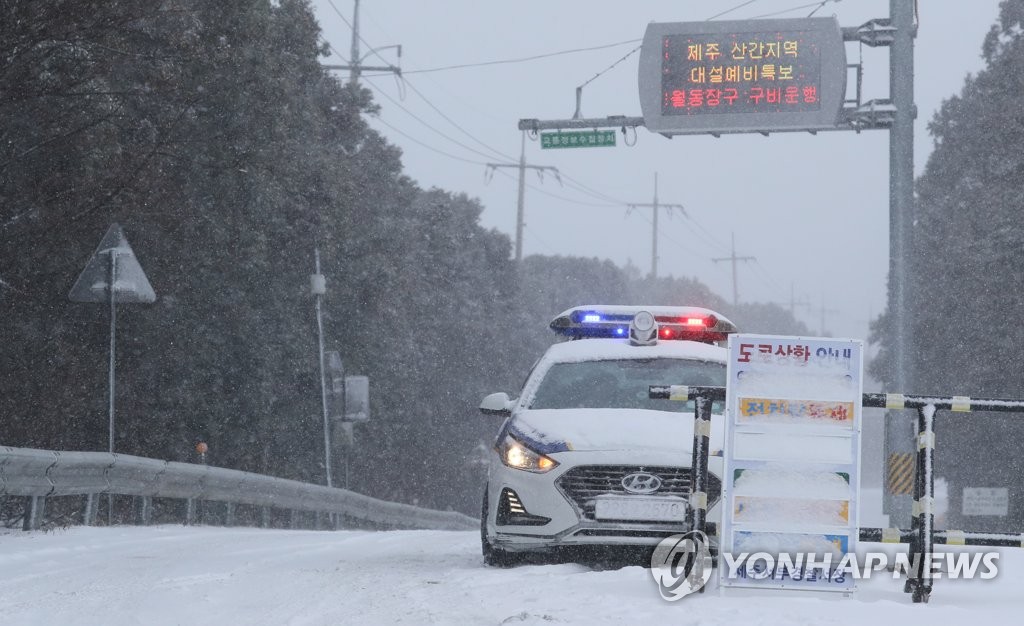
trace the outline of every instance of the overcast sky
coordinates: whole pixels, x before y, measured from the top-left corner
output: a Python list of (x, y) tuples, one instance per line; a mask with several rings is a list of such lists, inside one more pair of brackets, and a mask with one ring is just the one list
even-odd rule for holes
[[(728, 299), (733, 296), (730, 264), (710, 261), (728, 255), (730, 236), (735, 233), (737, 254), (758, 258), (738, 267), (740, 300), (789, 304), (791, 287), (806, 306), (796, 308), (797, 316), (817, 331), (824, 301), (826, 329), (838, 336), (866, 338), (868, 320), (883, 311), (888, 260), (888, 132), (757, 135), (664, 137), (639, 129), (636, 145), (608, 148), (541, 150), (539, 142), (527, 140), (526, 157), (531, 164), (554, 166), (590, 191), (529, 175), (523, 254), (554, 254), (607, 258), (622, 266), (630, 261), (647, 275), (651, 260), (651, 211), (607, 202), (651, 203), (654, 173), (659, 173), (659, 201), (684, 205), (690, 218), (660, 216), (659, 275), (694, 276)], [(482, 224), (515, 236), (516, 171), (507, 168), (487, 180), (483, 163), (518, 160), (521, 134), (515, 125), (520, 118), (562, 119), (573, 116), (575, 88), (632, 51), (638, 43), (526, 62), (422, 73), (415, 70), (517, 58), (641, 39), (648, 22), (699, 21), (741, 4), (742, 0), (648, 0), (632, 3), (603, 0), (520, 0), (501, 2), (474, 0), (361, 0), (360, 35), (374, 48), (401, 43), (405, 89), (389, 74), (367, 78), (383, 110), (373, 125), (403, 150), (406, 173), (426, 188), (435, 186), (479, 198), (485, 207)], [(967, 74), (982, 69), (981, 42), (998, 15), (998, 0), (922, 3), (916, 53), (916, 170), (921, 172), (933, 145), (925, 127), (942, 100), (959, 91)], [(583, 94), (583, 116), (640, 115), (636, 53), (589, 84)], [(340, 55), (324, 63), (346, 63), (350, 55), (351, 31), (334, 7), (351, 23), (354, 0), (312, 0), (325, 35)], [(864, 55), (866, 99), (888, 97), (888, 50), (846, 45), (850, 64)], [(889, 16), (888, 0), (834, 0), (826, 3), (815, 16), (836, 15), (843, 27)], [(809, 0), (754, 0), (719, 19), (747, 19), (810, 4)], [(365, 64), (399, 63), (393, 48), (367, 58)], [(778, 17), (806, 17), (813, 5)]]

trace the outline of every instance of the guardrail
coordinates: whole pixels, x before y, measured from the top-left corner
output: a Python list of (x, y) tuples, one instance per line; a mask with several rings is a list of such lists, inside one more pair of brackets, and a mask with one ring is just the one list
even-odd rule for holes
[(381, 528), (460, 530), (478, 528), (479, 520), (453, 511), (439, 511), (377, 499), (350, 491), (230, 469), (100, 452), (63, 452), (22, 448), (0, 447), (0, 497), (26, 497), (23, 529), (36, 530), (43, 519), (47, 499), (62, 496), (86, 496), (81, 522), (86, 525), (94, 524), (100, 494), (137, 497), (139, 523), (149, 523), (153, 497), (187, 501), (184, 523), (195, 523), (197, 503), (207, 501), (225, 503), (225, 524), (235, 523), (235, 505), (248, 505), (260, 508), (261, 526), (269, 526), (272, 509), (291, 511), (293, 528), (298, 526), (298, 512), (314, 513), (328, 516), (331, 527), (340, 528), (344, 519), (355, 520)]
[[(929, 566), (933, 558), (935, 544), (983, 546), (1024, 547), (1024, 536), (1018, 533), (982, 533), (958, 530), (936, 531), (934, 527), (934, 464), (936, 445), (933, 417), (938, 409), (959, 412), (987, 411), (992, 412), (1024, 412), (1024, 400), (982, 399), (960, 396), (923, 396), (892, 393), (864, 393), (861, 405), (866, 408), (881, 408), (893, 410), (917, 409), (917, 446), (914, 483), (912, 528), (859, 528), (860, 540), (910, 544), (911, 569), (903, 591), (911, 594), (914, 603), (928, 603), (933, 587), (933, 574)], [(710, 433), (710, 408), (713, 400), (725, 400), (725, 387), (672, 386), (649, 386), (649, 398), (695, 402), (695, 421), (693, 454), (691, 464), (691, 505), (688, 520), (691, 529), (706, 532), (707, 496), (703, 493), (707, 482), (708, 452), (708, 437)]]

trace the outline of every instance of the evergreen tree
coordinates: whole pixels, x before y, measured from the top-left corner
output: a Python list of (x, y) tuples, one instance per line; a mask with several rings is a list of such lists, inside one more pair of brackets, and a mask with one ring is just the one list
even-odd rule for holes
[[(946, 100), (929, 125), (935, 147), (918, 182), (910, 284), (912, 288), (908, 302), (914, 342), (907, 357), (915, 392), (994, 396), (1020, 396), (1024, 391), (1024, 382), (1005, 372), (1020, 369), (1024, 352), (1024, 330), (1017, 320), (1024, 303), (1024, 262), (1018, 252), (1024, 247), (1024, 233), (1019, 225), (1024, 204), (1024, 157), (1019, 148), (1024, 138), (1024, 112), (1019, 99), (1024, 87), (1024, 0), (1004, 0), (998, 21), (984, 41), (983, 54), (987, 66), (975, 76), (968, 77), (960, 94)], [(883, 346), (873, 372), (880, 379), (891, 383), (894, 343), (890, 311), (875, 323), (873, 338)]]

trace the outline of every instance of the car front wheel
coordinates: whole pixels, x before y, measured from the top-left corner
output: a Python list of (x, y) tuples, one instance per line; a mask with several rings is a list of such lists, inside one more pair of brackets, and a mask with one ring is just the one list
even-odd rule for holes
[(484, 562), (487, 566), (507, 568), (518, 564), (519, 560), (518, 556), (514, 554), (493, 546), (489, 541), (487, 535), (487, 520), (489, 511), (488, 506), (489, 503), (487, 490), (485, 489), (482, 506), (481, 517), (481, 548)]

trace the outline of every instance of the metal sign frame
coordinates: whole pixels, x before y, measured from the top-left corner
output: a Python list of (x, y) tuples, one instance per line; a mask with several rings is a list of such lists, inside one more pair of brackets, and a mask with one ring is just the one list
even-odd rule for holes
[[(761, 572), (746, 571), (735, 579), (727, 567), (720, 568), (719, 586), (852, 592), (856, 581), (837, 568), (844, 556), (857, 551), (860, 477), (863, 358), (863, 344), (855, 340), (811, 337), (735, 334), (730, 336), (722, 488), (723, 516), (719, 535), (722, 553), (764, 552), (775, 558), (784, 553), (807, 552), (823, 557), (826, 550), (836, 559), (816, 566), (797, 562), (792, 574), (781, 562), (766, 563)], [(752, 475), (753, 487), (740, 484)], [(822, 489), (814, 494), (812, 485)]]

